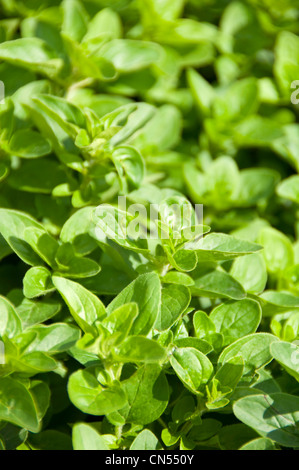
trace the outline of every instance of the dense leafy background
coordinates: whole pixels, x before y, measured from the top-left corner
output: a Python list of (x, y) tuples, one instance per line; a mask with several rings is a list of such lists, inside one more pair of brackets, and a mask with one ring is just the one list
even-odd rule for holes
[[(0, 337), (5, 346), (5, 364), (0, 365), (0, 449), (42, 449), (262, 449), (299, 448), (299, 259), (299, 138), (298, 107), (291, 104), (291, 83), (299, 78), (299, 0), (278, 0), (133, 0), (0, 0), (0, 77), (6, 88), (6, 102), (0, 106), (0, 278)], [(165, 204), (158, 223), (160, 237), (168, 227), (170, 204), (204, 205), (204, 227), (178, 226), (179, 240), (170, 228), (170, 240), (148, 241), (131, 236), (124, 240), (118, 232), (100, 238), (98, 229), (103, 227), (103, 212), (95, 208), (104, 202), (111, 221), (121, 216), (116, 206), (118, 195), (127, 195), (128, 204)], [(187, 231), (205, 231), (204, 239), (188, 242)], [(124, 224), (128, 224), (134, 216), (125, 208)]]

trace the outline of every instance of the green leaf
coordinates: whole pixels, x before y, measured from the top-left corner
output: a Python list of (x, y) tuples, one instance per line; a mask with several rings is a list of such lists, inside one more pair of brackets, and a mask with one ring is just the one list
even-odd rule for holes
[(43, 229), (35, 227), (27, 227), (24, 231), (24, 239), (39, 256), (50, 266), (54, 268), (56, 265), (55, 260), (55, 256), (59, 248), (58, 242), (52, 237)]
[(224, 338), (223, 346), (226, 346), (238, 339), (255, 332), (260, 324), (262, 317), (262, 310), (258, 303), (252, 300), (246, 299), (240, 301), (234, 302), (233, 301), (225, 303), (215, 308), (210, 315), (210, 318), (215, 326), (217, 332), (222, 334)]
[(280, 444), (287, 447), (298, 447), (299, 439), (298, 420), (299, 422), (298, 404), (299, 398), (285, 393), (275, 393), (270, 395), (258, 395), (243, 397), (233, 405), (234, 415), (244, 423), (257, 431), (260, 435)]
[(158, 317), (155, 324), (155, 328), (159, 331), (165, 331), (172, 327), (185, 311), (189, 305), (191, 298), (191, 296), (188, 288), (174, 284), (170, 284), (162, 288), (161, 307)]
[(26, 333), (34, 333), (35, 337), (33, 341), (29, 345), (26, 350), (26, 352), (31, 352), (35, 351), (46, 352), (52, 354), (54, 354), (66, 351), (72, 347), (80, 338), (80, 330), (75, 326), (62, 323), (56, 323), (47, 326), (41, 325), (34, 326), (26, 330)]
[(108, 8), (104, 8), (95, 15), (89, 23), (88, 26), (87, 32), (83, 39), (84, 42), (89, 41), (96, 39), (107, 39), (105, 38), (113, 39), (117, 39), (121, 37), (122, 33), (122, 27), (121, 20), (118, 14), (112, 9)]
[(258, 107), (258, 93), (257, 80), (252, 77), (235, 82), (231, 86), (222, 93), (216, 98), (213, 104), (213, 113), (216, 119), (223, 119), (231, 121), (242, 119), (256, 111)]
[(213, 367), (210, 361), (204, 354), (197, 350), (192, 348), (176, 348), (173, 353), (170, 359), (170, 363), (178, 376), (188, 389), (194, 393), (198, 393), (209, 381), (213, 373)]
[(29, 299), (31, 299), (45, 295), (56, 289), (52, 282), (51, 275), (50, 271), (43, 267), (34, 267), (29, 269), (24, 277), (23, 281), (24, 291), (24, 295)]
[(122, 146), (115, 149), (112, 154), (112, 159), (118, 173), (121, 183), (122, 190), (125, 192), (128, 192), (128, 190), (133, 190), (139, 187), (143, 180), (145, 171), (145, 167), (143, 159), (141, 155), (137, 150), (132, 147), (126, 146)]
[(61, 309), (61, 303), (54, 299), (46, 299), (37, 301), (33, 301), (25, 298), (17, 307), (16, 310), (22, 322), (23, 328), (47, 321), (57, 315)]
[(41, 260), (25, 240), (25, 230), (28, 228), (36, 228), (45, 232), (43, 226), (36, 221), (30, 216), (22, 212), (8, 209), (0, 209), (0, 232), (10, 246), (23, 261), (32, 266), (41, 264)]
[(129, 334), (132, 328), (134, 321), (138, 315), (138, 307), (136, 303), (129, 303), (121, 306), (108, 315), (109, 316), (102, 321), (102, 324), (111, 334), (116, 333), (120, 334), (119, 339), (120, 341), (126, 338)]
[(241, 423), (236, 423), (238, 424), (234, 424), (222, 427), (219, 433), (218, 437), (221, 450), (238, 450), (242, 445), (251, 440), (257, 437), (257, 433), (251, 429), (247, 426)]
[(70, 376), (68, 387), (69, 398), (76, 407), (85, 413), (97, 416), (100, 416), (108, 414), (120, 409), (126, 404), (126, 398), (125, 394), (118, 384), (113, 384), (106, 388), (101, 385), (92, 371), (93, 370), (79, 370)]
[(78, 107), (69, 102), (65, 99), (57, 97), (50, 95), (40, 94), (38, 97), (34, 98), (34, 102), (38, 107), (41, 111), (45, 113), (59, 125), (65, 132), (74, 138), (76, 138), (80, 128), (86, 128), (86, 120), (84, 115)]
[(259, 294), (263, 292), (266, 286), (268, 277), (267, 274), (266, 264), (262, 255), (258, 253), (237, 258), (234, 262), (230, 272), (234, 279), (240, 283), (243, 287), (245, 291), (251, 294)]
[(165, 375), (159, 366), (151, 364), (152, 365), (145, 365), (137, 370), (130, 378), (122, 382), (122, 389), (127, 396), (128, 404), (117, 413), (112, 414), (108, 416), (109, 421), (113, 423), (130, 423), (144, 425), (151, 423), (158, 419), (163, 413), (168, 403), (169, 397), (169, 387)]
[(270, 363), (273, 358), (270, 349), (272, 343), (279, 340), (274, 336), (267, 333), (256, 333), (244, 337), (236, 341), (224, 349), (218, 360), (219, 366), (223, 365), (232, 358), (239, 356), (244, 360), (244, 375), (248, 375), (252, 374), (257, 370)]
[(4, 237), (0, 234), (0, 260), (4, 259), (6, 257), (12, 253), (12, 251), (10, 247), (6, 241), (5, 241)]
[(158, 45), (151, 42), (126, 39), (127, 40), (119, 39), (115, 39), (109, 42), (108, 42), (99, 50), (98, 55), (105, 58), (107, 60), (112, 62), (117, 71), (125, 73), (137, 71), (148, 67), (156, 63), (161, 56), (162, 51)]
[(215, 97), (215, 92), (213, 88), (208, 81), (207, 81), (200, 75), (194, 70), (189, 70), (187, 75), (189, 84), (197, 106), (203, 116), (209, 116), (211, 112), (211, 106), (213, 101)]
[(122, 362), (147, 363), (156, 363), (160, 362), (165, 361), (166, 357), (166, 352), (164, 348), (158, 343), (150, 339), (139, 336), (130, 336), (123, 341), (120, 345), (116, 347), (113, 353), (116, 359)]
[(279, 342), (271, 344), (271, 352), (275, 360), (281, 364), (284, 369), (293, 377), (299, 382), (299, 347), (294, 344), (286, 342)]
[(85, 10), (81, 2), (77, 0), (63, 0), (62, 5), (63, 16), (62, 33), (66, 36), (76, 41), (80, 42), (86, 33), (88, 28), (88, 15)]
[(185, 337), (187, 338), (178, 338), (174, 340), (175, 347), (176, 346), (180, 348), (193, 348), (198, 350), (204, 354), (209, 354), (212, 350), (213, 352), (213, 348), (209, 342), (205, 340), (197, 338), (189, 337)]
[(29, 390), (34, 402), (37, 413), (38, 421), (39, 419), (40, 423), (45, 416), (50, 404), (51, 393), (49, 388), (47, 384), (40, 380), (33, 380), (30, 384)]
[(155, 35), (156, 40), (161, 41), (162, 43), (176, 46), (180, 46), (195, 45), (204, 41), (216, 41), (218, 34), (217, 30), (214, 25), (206, 23), (201, 23), (195, 20), (187, 18), (183, 18), (172, 22), (167, 22), (167, 27), (163, 28), (161, 32), (158, 29)]
[(205, 338), (208, 340), (210, 336), (214, 334), (216, 332), (216, 328), (212, 320), (211, 319), (205, 312), (201, 311), (196, 311), (193, 317), (193, 324), (195, 332), (196, 337), (199, 338)]
[(235, 126), (235, 139), (240, 147), (271, 147), (275, 141), (283, 137), (284, 135), (281, 124), (273, 120), (260, 116), (254, 116), (254, 115), (245, 119)]
[(2, 423), (1, 430), (0, 429), (1, 440), (4, 444), (3, 445), (3, 450), (13, 450), (17, 448), (24, 443), (27, 439), (28, 435), (28, 431), (27, 431), (16, 426), (10, 423), (5, 423), (7, 424)]
[(7, 377), (5, 378), (0, 378), (0, 416), (1, 420), (7, 421), (35, 433), (39, 431), (39, 424), (36, 409), (31, 395), (27, 389), (23, 384), (12, 378)]
[(74, 249), (71, 243), (67, 243), (60, 246), (57, 251), (55, 259), (58, 267), (57, 269), (63, 276), (71, 278), (85, 278), (94, 276), (98, 274), (101, 269), (97, 262), (91, 259), (82, 257), (76, 256)]
[(110, 450), (105, 441), (99, 433), (91, 426), (87, 424), (83, 423), (79, 423), (74, 426), (72, 431), (73, 435), (72, 440), (73, 438), (73, 450), (79, 451), (88, 450), (101, 450), (99, 451)]
[(34, 16), (30, 16), (24, 19), (21, 24), (21, 34), (23, 38), (32, 38), (36, 37), (45, 41), (50, 48), (56, 51), (58, 57), (65, 59), (65, 71), (69, 70), (68, 65), (68, 58), (66, 55), (64, 45), (57, 25), (51, 24), (44, 19), (42, 14), (40, 18)]
[(61, 277), (53, 276), (53, 283), (65, 301), (69, 308), (72, 315), (77, 323), (84, 332), (94, 334), (95, 332), (95, 322), (106, 317), (105, 307), (99, 299), (79, 284)]
[(263, 245), (264, 249), (263, 253), (266, 262), (267, 268), (269, 272), (274, 274), (278, 274), (283, 271), (288, 267), (292, 266), (294, 262), (294, 253), (292, 245), (290, 241), (287, 236), (277, 230), (273, 228), (265, 228), (260, 232), (259, 242)]
[(93, 207), (86, 207), (79, 210), (72, 215), (66, 222), (63, 226), (60, 235), (60, 239), (65, 243), (72, 243), (73, 247), (77, 254), (82, 255), (86, 255), (90, 253), (96, 249), (97, 245), (95, 241), (91, 237), (89, 234), (89, 230), (91, 223), (92, 219)]
[(34, 435), (30, 435), (28, 442), (29, 441), (30, 450), (72, 450), (72, 444), (71, 437), (63, 432), (50, 430), (46, 430)]
[(16, 170), (12, 171), (9, 180), (10, 186), (15, 189), (32, 193), (51, 194), (55, 187), (65, 182), (66, 178), (65, 172), (59, 166), (56, 161), (46, 158), (41, 159), (24, 160), (21, 166)]
[(244, 362), (241, 356), (236, 356), (238, 357), (233, 357), (226, 362), (218, 370), (214, 378), (220, 383), (221, 387), (229, 387), (232, 391), (238, 384), (243, 375), (244, 369)]
[(244, 298), (246, 294), (241, 284), (238, 282), (231, 276), (228, 273), (216, 270), (206, 273), (200, 273), (200, 270), (196, 271), (196, 270), (192, 273), (194, 280), (194, 286), (191, 287), (191, 291), (192, 295), (197, 296), (205, 296), (211, 298), (227, 298), (231, 299), (240, 300)]
[(264, 199), (268, 198), (274, 193), (276, 184), (277, 184), (280, 178), (279, 174), (272, 170), (260, 168), (255, 169), (247, 169), (240, 172), (239, 194), (235, 196), (237, 204), (241, 206), (248, 207), (252, 206), (256, 204)]
[(176, 269), (180, 271), (187, 272), (193, 271), (196, 267), (198, 260), (198, 258), (195, 252), (187, 250), (182, 249), (180, 250), (179, 250), (172, 256), (167, 253), (168, 258), (170, 262)]
[(198, 242), (197, 248), (199, 261), (216, 261), (232, 259), (259, 251), (263, 248), (256, 244), (251, 243), (243, 240), (239, 240), (231, 236), (224, 234), (218, 233), (214, 233), (206, 236)]
[[(107, 246), (110, 240), (112, 240), (122, 247), (138, 253), (149, 254), (148, 245), (147, 241), (143, 236), (145, 230), (143, 226), (144, 220), (140, 221), (139, 217), (136, 217), (130, 214), (121, 208), (115, 208), (112, 206), (103, 204), (99, 206), (94, 210), (92, 215), (93, 219), (93, 225), (90, 231), (90, 235), (101, 245), (103, 244)], [(136, 233), (136, 228), (138, 229), (138, 233)], [(140, 231), (142, 235), (138, 235)]]
[(17, 372), (20, 373), (21, 377), (31, 377), (37, 374), (42, 373), (47, 373), (52, 372), (56, 370), (58, 365), (56, 361), (47, 354), (39, 351), (35, 351), (23, 354), (18, 357), (12, 356), (10, 357), (8, 353), (7, 365)]
[(279, 84), (282, 91), (285, 96), (289, 97), (290, 90), (290, 86), (292, 82), (298, 79), (298, 46), (299, 42), (297, 36), (291, 32), (287, 31), (281, 31), (278, 36), (275, 48), (276, 59), (275, 61), (274, 72)]
[(188, 275), (184, 273), (174, 272), (176, 271), (169, 271), (163, 278), (163, 283), (166, 284), (176, 284), (188, 287), (190, 287), (195, 284), (194, 283), (193, 279)]
[(298, 204), (299, 204), (299, 175), (294, 175), (296, 176), (291, 176), (291, 177), (284, 180), (277, 188), (277, 193), (280, 197), (291, 200), (292, 201)]
[(263, 316), (272, 316), (278, 313), (282, 313), (291, 311), (296, 310), (299, 306), (299, 301), (298, 296), (292, 294), (286, 291), (275, 291), (269, 290), (260, 295), (260, 300), (262, 300)]
[(253, 450), (251, 451), (266, 450), (276, 450), (275, 444), (274, 443), (271, 439), (265, 438), (258, 438), (253, 440), (242, 446), (239, 450), (243, 450), (248, 451)]
[(156, 109), (147, 103), (133, 103), (131, 104), (125, 105), (119, 108), (115, 111), (105, 116), (101, 121), (106, 127), (117, 127), (122, 126), (118, 132), (111, 138), (109, 142), (112, 147), (115, 147), (123, 144), (138, 131), (143, 128), (146, 124), (156, 113)]
[(9, 173), (9, 169), (5, 164), (1, 162), (0, 165), (0, 182), (4, 181), (8, 175)]
[(23, 67), (33, 71), (47, 76), (54, 77), (60, 73), (63, 67), (63, 61), (57, 57), (55, 51), (50, 48), (43, 40), (36, 38), (20, 38), (22, 39), (17, 39), (0, 44), (0, 59), (21, 67)]
[(140, 1), (140, 10), (144, 17), (144, 20), (148, 16), (151, 20), (153, 15), (157, 16), (166, 20), (173, 20), (181, 16), (182, 11), (184, 6), (185, 0), (173, 0), (175, 1), (169, 0), (146, 0), (144, 1)]
[(102, 81), (109, 81), (113, 80), (117, 78), (117, 73), (112, 63), (102, 57), (90, 57), (90, 55), (84, 46), (84, 43), (80, 45), (69, 37), (64, 34), (64, 39), (65, 45), (73, 66), (79, 74), (79, 76), (85, 77), (87, 76), (94, 79)]
[(149, 450), (161, 450), (161, 445), (156, 437), (150, 430), (146, 429), (141, 432), (138, 435), (134, 440), (130, 448), (130, 450), (140, 450), (144, 451)]
[[(156, 114), (152, 118), (137, 135), (133, 136), (130, 140), (130, 144), (135, 146), (140, 149), (144, 153), (152, 152), (152, 149), (156, 149), (160, 152), (173, 148), (180, 140), (182, 129), (182, 115), (176, 107), (169, 105), (165, 105), (157, 110)], [(169, 122), (167, 126), (163, 126), (165, 121)]]
[(127, 303), (136, 302), (139, 309), (139, 314), (134, 323), (130, 334), (138, 335), (142, 335), (146, 336), (154, 326), (160, 312), (161, 292), (160, 280), (157, 274), (153, 273), (149, 273), (141, 275), (121, 292), (109, 305), (107, 309), (108, 316), (116, 309)]
[[(233, 412), (233, 406), (244, 398), (289, 394), (289, 403), (298, 396), (299, 284), (299, 189), (299, 123), (298, 0), (251, 0), (247, 2), (218, 0), (0, 0), (0, 375), (0, 450), (149, 450), (155, 452), (164, 448), (180, 450), (299, 449), (298, 443), (273, 439), (260, 432), (260, 425), (248, 425)], [(280, 418), (281, 405), (258, 412), (248, 405), (251, 417), (266, 425), (273, 411), (273, 422), (287, 438), (290, 418)], [(5, 389), (5, 379), (21, 387), (16, 395)], [(19, 422), (1, 417), (1, 396), (5, 401), (4, 411)]]
[(13, 305), (4, 297), (0, 297), (0, 337), (5, 336), (9, 338), (13, 337), (22, 331), (22, 325), (21, 320), (16, 311)]
[(36, 158), (41, 157), (47, 155), (51, 152), (51, 146), (48, 141), (44, 138), (38, 133), (34, 131), (28, 130), (18, 130), (13, 136), (9, 144), (9, 148), (8, 149), (12, 154), (22, 158)]
[(205, 441), (211, 438), (217, 434), (221, 428), (222, 427), (222, 423), (221, 422), (216, 420), (217, 419), (205, 418), (207, 419), (203, 419), (200, 425), (193, 426), (191, 430), (188, 434), (188, 438), (197, 442)]

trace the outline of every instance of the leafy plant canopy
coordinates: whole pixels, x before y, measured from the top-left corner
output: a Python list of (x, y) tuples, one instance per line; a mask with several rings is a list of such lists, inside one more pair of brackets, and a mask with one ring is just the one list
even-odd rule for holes
[[(299, 1), (149, 0), (0, 0), (0, 79), (6, 92), (0, 105), (0, 449), (7, 450), (174, 450), (265, 450), (299, 448), (299, 117), (294, 82), (299, 79)], [(203, 217), (198, 217), (198, 207), (203, 207)]]

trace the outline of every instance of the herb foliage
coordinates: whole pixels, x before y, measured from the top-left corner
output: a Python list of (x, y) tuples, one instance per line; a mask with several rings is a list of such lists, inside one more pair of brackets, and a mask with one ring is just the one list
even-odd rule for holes
[[(0, 106), (0, 285), (0, 338), (5, 354), (0, 366), (0, 448), (25, 450), (216, 449), (265, 450), (299, 448), (299, 214), (299, 138), (298, 107), (290, 103), (292, 81), (299, 80), (298, 0), (249, 0), (245, 2), (220, 0), (0, 0), (0, 78), (5, 85), (6, 99)], [(157, 226), (159, 241), (107, 231), (101, 206), (112, 223), (121, 216), (126, 227), (135, 219), (128, 207), (133, 204), (163, 205)], [(192, 221), (172, 228), (167, 211), (173, 202), (189, 208)], [(194, 222), (194, 204), (204, 204), (203, 226)], [(127, 206), (120, 215), (117, 197), (126, 196)], [(99, 227), (107, 236), (99, 237)]]

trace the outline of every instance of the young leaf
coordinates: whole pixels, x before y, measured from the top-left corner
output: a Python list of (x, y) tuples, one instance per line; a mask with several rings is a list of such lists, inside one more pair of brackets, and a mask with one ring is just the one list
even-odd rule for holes
[(122, 391), (127, 395), (128, 404), (118, 412), (108, 416), (108, 420), (113, 423), (131, 423), (139, 425), (145, 425), (153, 422), (159, 418), (163, 413), (168, 403), (169, 397), (169, 389), (167, 380), (159, 365), (149, 364), (141, 367), (128, 379), (122, 382)]
[(102, 324), (111, 334), (116, 333), (120, 334), (119, 340), (124, 339), (129, 335), (134, 321), (138, 315), (138, 307), (136, 303), (129, 303), (121, 306), (115, 310), (106, 317), (102, 322)]
[(51, 275), (50, 271), (43, 267), (34, 267), (29, 269), (26, 274), (23, 280), (24, 292), (25, 297), (29, 299), (33, 299), (47, 294), (56, 289), (52, 282)]
[(189, 305), (191, 298), (188, 288), (181, 286), (170, 284), (162, 288), (161, 307), (158, 317), (155, 324), (155, 328), (159, 331), (165, 331), (172, 327), (173, 325), (180, 317), (185, 311)]
[(193, 393), (197, 393), (208, 383), (213, 373), (213, 366), (207, 357), (198, 350), (191, 348), (176, 348), (173, 353), (170, 359), (171, 364), (180, 379)]
[(63, 61), (57, 57), (55, 51), (50, 48), (43, 40), (36, 38), (20, 38), (22, 39), (17, 39), (0, 44), (0, 59), (13, 64), (33, 71), (48, 76), (55, 78), (61, 71), (63, 67)]
[(51, 152), (51, 146), (49, 142), (37, 132), (30, 130), (20, 130), (15, 133), (14, 134), (9, 144), (8, 150), (13, 154), (21, 158), (38, 158), (47, 155)]
[(132, 302), (138, 303), (139, 314), (134, 323), (130, 334), (138, 335), (142, 335), (146, 336), (154, 326), (160, 312), (161, 292), (160, 280), (157, 274), (153, 273), (141, 275), (127, 287), (111, 302), (107, 308), (108, 316), (116, 309), (124, 304)]
[(101, 269), (97, 262), (91, 259), (82, 257), (76, 256), (73, 246), (69, 243), (59, 246), (56, 253), (55, 261), (58, 267), (57, 269), (63, 276), (71, 278), (86, 278), (94, 276), (98, 274)]
[(149, 42), (144, 42), (133, 40), (115, 39), (105, 44), (99, 51), (98, 54), (108, 60), (112, 62), (118, 72), (133, 72), (150, 66), (158, 61), (161, 55), (162, 51), (157, 44)]
[(80, 42), (86, 33), (88, 26), (88, 15), (85, 10), (81, 2), (77, 0), (63, 0), (62, 5), (63, 16), (62, 33), (66, 36), (76, 41)]
[(158, 363), (166, 360), (166, 352), (164, 348), (155, 341), (145, 338), (141, 336), (130, 336), (123, 341), (113, 352), (114, 357), (121, 362), (146, 363)]
[(9, 245), (24, 262), (32, 266), (39, 265), (41, 264), (41, 259), (33, 250), (25, 240), (25, 230), (28, 228), (35, 228), (45, 232), (43, 226), (36, 221), (30, 216), (22, 212), (9, 209), (0, 209), (0, 232)]
[(72, 315), (77, 323), (84, 332), (94, 334), (95, 332), (95, 323), (106, 317), (105, 307), (99, 299), (79, 284), (61, 277), (53, 276), (53, 283), (65, 301), (69, 308)]
[(0, 296), (0, 337), (5, 336), (9, 338), (13, 337), (22, 331), (22, 325), (21, 320), (18, 315), (13, 306), (6, 298)]

